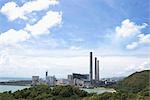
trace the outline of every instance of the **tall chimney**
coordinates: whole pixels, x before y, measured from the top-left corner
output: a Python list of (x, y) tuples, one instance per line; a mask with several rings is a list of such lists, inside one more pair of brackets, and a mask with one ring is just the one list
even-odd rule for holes
[(99, 81), (99, 60), (97, 60), (97, 76), (96, 74), (97, 78), (97, 81)]
[(48, 71), (46, 71), (46, 78), (48, 75)]
[(97, 80), (97, 57), (95, 57), (95, 80)]
[(92, 52), (90, 52), (90, 82), (92, 85), (93, 77), (93, 72), (92, 67), (93, 63), (92, 56)]

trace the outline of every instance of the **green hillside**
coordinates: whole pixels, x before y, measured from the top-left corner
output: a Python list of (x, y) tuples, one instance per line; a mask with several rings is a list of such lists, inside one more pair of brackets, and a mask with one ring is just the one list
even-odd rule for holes
[(127, 77), (123, 80), (118, 83), (117, 85), (117, 89), (119, 89), (119, 90), (128, 92), (137, 93), (144, 90), (149, 88), (150, 86), (150, 70), (143, 70), (145, 71), (137, 72), (136, 72)]

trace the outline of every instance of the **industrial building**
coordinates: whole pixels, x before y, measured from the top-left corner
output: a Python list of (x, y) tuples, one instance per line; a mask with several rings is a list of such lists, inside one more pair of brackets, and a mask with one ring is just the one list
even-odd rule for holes
[(73, 85), (79, 87), (84, 87), (89, 88), (91, 84), (90, 83), (89, 78), (89, 74), (83, 74), (73, 73), (72, 75), (68, 75), (68, 80), (70, 84), (68, 85)]
[(47, 84), (50, 86), (54, 86), (56, 82), (56, 80), (55, 76), (48, 76), (48, 71), (46, 71), (46, 76), (45, 74), (46, 78), (46, 81), (45, 79), (46, 83)]
[(54, 86), (56, 82), (56, 80), (55, 76), (47, 76), (46, 81), (46, 83), (50, 86)]
[(75, 78), (84, 80), (88, 81), (89, 79), (89, 74), (80, 74), (74, 73), (72, 75), (74, 80)]
[(57, 79), (55, 86), (56, 85), (71, 85), (68, 79)]
[(32, 84), (30, 85), (34, 85), (32, 86), (37, 85), (39, 84), (39, 76), (32, 76)]

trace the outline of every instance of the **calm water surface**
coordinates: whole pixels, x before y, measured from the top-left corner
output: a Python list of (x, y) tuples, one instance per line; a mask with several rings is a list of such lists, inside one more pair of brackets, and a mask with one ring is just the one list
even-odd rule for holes
[[(14, 92), (18, 90), (25, 89), (23, 88), (28, 88), (31, 86), (19, 86), (5, 85), (0, 85), (0, 92), (10, 91)], [(5, 77), (0, 77), (0, 82), (12, 81), (23, 80), (29, 80), (32, 78), (19, 78)]]
[(25, 88), (29, 88), (31, 86), (17, 86), (5, 85), (0, 85), (0, 92), (10, 91), (14, 92), (18, 90), (21, 90)]

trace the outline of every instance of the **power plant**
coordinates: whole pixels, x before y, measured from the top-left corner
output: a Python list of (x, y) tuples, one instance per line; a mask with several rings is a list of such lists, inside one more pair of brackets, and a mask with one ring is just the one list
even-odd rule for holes
[(48, 76), (48, 71), (46, 71), (45, 76), (47, 78), (43, 79), (40, 79), (39, 76), (33, 76), (32, 79), (32, 85), (44, 84), (48, 84), (49, 86), (62, 85), (73, 85), (78, 87), (87, 88), (92, 88), (102, 86), (111, 85), (115, 83), (113, 82), (111, 82), (107, 80), (106, 81), (100, 80), (99, 73), (99, 59), (96, 57), (94, 56), (93, 58), (93, 52), (90, 52), (89, 58), (90, 56), (89, 67), (89, 73), (84, 74), (76, 73), (69, 74), (67, 79), (63, 78), (65, 79), (56, 79), (55, 76)]
[(94, 65), (95, 69), (94, 67), (95, 73), (95, 81), (93, 78), (93, 54), (94, 53), (90, 52), (90, 74), (89, 72), (90, 77), (90, 81), (91, 85), (92, 85), (99, 82), (99, 60), (98, 60), (96, 56), (95, 58)]
[[(41, 78), (38, 76), (32, 76), (32, 80), (22, 81), (24, 82), (20, 81), (16, 82), (15, 83), (16, 84), (25, 85), (31, 85), (35, 86), (33, 85), (47, 84), (48, 86), (52, 86), (52, 87), (56, 85), (71, 85), (83, 88), (93, 88), (103, 86), (113, 86), (111, 85), (116, 84), (116, 81), (115, 81), (111, 79), (101, 79), (100, 81), (99, 72), (99, 62), (98, 58), (94, 56), (93, 58), (93, 52), (90, 52), (89, 58), (90, 56), (89, 67), (89, 72), (83, 74), (79, 73), (73, 73), (68, 75), (68, 78), (63, 78), (59, 79), (55, 78), (55, 75), (51, 76), (48, 75), (48, 71), (45, 72), (45, 78)], [(14, 84), (14, 83), (15, 82), (12, 82), (6, 83), (8, 82), (1, 83), (0, 81), (0, 84)]]

